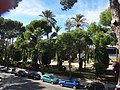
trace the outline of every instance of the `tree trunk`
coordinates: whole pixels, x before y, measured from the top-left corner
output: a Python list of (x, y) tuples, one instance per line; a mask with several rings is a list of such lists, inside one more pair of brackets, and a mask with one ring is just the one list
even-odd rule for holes
[(71, 66), (71, 60), (72, 56), (70, 54), (69, 57), (69, 62), (68, 60), (69, 64), (69, 79), (73, 78), (72, 77), (71, 70), (72, 67)]
[(56, 52), (56, 56), (57, 66), (60, 67), (62, 66), (62, 61), (60, 59), (59, 53), (57, 49)]
[(118, 48), (118, 49), (120, 53), (120, 12), (119, 5), (120, 7), (118, 0), (110, 0), (110, 6), (112, 17), (111, 26), (113, 30), (115, 33), (117, 41), (117, 44), (116, 44)]
[[(119, 1), (117, 0), (110, 0), (110, 6), (112, 17), (111, 25), (112, 29), (115, 33), (117, 42), (116, 45), (118, 49), (119, 53), (118, 58), (120, 55), (120, 8)], [(120, 76), (120, 72), (119, 70), (119, 74)], [(120, 79), (120, 77), (117, 78)]]
[(80, 48), (78, 52), (79, 52), (79, 68), (77, 69), (81, 70), (83, 65), (83, 62), (80, 56), (81, 54)]
[(47, 39), (49, 39), (49, 33), (47, 33)]

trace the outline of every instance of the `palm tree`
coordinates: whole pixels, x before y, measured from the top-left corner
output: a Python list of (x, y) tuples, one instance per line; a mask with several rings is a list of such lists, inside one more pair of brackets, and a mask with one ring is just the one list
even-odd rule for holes
[(86, 22), (86, 18), (84, 18), (84, 15), (80, 14), (76, 14), (76, 16), (71, 18), (72, 20), (72, 25), (76, 27), (77, 28), (85, 26), (87, 26), (88, 23)]
[(72, 21), (68, 18), (66, 21), (65, 26), (66, 26), (65, 30), (68, 30), (66, 31), (70, 32), (70, 30), (73, 26)]
[(44, 10), (46, 11), (42, 11), (42, 14), (44, 15), (38, 15), (45, 18), (44, 19), (49, 23), (47, 24), (51, 26), (52, 25), (54, 27), (57, 21), (54, 19), (55, 15), (49, 10)]
[(40, 15), (38, 16), (44, 17), (45, 20), (48, 24), (48, 28), (47, 26), (45, 31), (47, 34), (47, 39), (49, 39), (49, 33), (53, 32), (52, 31), (52, 27), (55, 28), (55, 25), (57, 21), (54, 19), (55, 15), (49, 10), (44, 10), (46, 11), (42, 11), (42, 14), (44, 15)]

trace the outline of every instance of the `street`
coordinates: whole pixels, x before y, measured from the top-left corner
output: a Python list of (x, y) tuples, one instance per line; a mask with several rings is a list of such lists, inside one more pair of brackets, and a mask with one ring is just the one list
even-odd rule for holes
[[(28, 79), (24, 77), (18, 77), (13, 74), (6, 73), (0, 72), (0, 77), (2, 78), (0, 82), (0, 90), (74, 90), (72, 88), (62, 87), (56, 84), (52, 85), (54, 84), (43, 82), (40, 80), (34, 80)], [(81, 90), (86, 90), (84, 89), (78, 89)]]

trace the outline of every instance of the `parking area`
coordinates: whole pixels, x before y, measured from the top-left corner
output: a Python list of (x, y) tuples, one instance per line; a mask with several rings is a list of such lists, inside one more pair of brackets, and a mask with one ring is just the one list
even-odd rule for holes
[[(27, 76), (27, 79), (26, 76), (24, 76), (24, 72), (20, 74), (19, 72), (20, 75), (16, 75), (13, 73), (6, 71), (6, 67), (3, 66), (0, 66), (0, 71), (1, 75), (0, 73), (1, 80), (0, 78), (1, 81), (0, 82), (2, 83), (6, 84), (5, 83), (9, 86), (10, 85), (13, 86), (15, 84), (10, 84), (11, 83), (15, 83), (19, 81), (20, 81), (20, 83), (17, 83), (17, 85), (21, 85), (21, 83), (20, 78), (23, 78), (21, 80), (24, 80), (22, 81), (23, 85), (26, 84), (26, 79), (29, 83), (29, 79), (31, 83), (34, 82), (40, 83), (41, 82), (43, 84), (47, 82), (43, 82), (40, 80), (33, 80), (36, 78), (31, 78), (30, 80)], [(95, 82), (99, 82), (99, 81), (87, 79), (75, 78), (76, 80), (81, 81), (79, 82), (86, 86), (88, 83)], [(106, 89), (107, 90), (111, 89), (109, 88), (114, 88), (115, 86), (115, 84), (114, 83), (106, 82), (100, 82), (103, 83)], [(69, 78), (69, 77), (58, 75), (52, 74), (53, 76), (59, 78), (59, 80), (68, 80)], [(16, 72), (21, 71), (19, 70), (24, 71), (25, 71), (25, 73), (32, 72), (34, 71), (29, 71), (24, 69), (18, 68), (16, 68)], [(52, 88), (57, 88), (53, 84), (49, 83), (49, 84)], [(41, 72), (34, 72), (37, 73), (41, 76), (42, 76)], [(70, 89), (72, 88), (68, 88), (66, 86), (64, 90)], [(60, 87), (58, 84), (57, 87), (58, 85), (61, 90), (63, 87)], [(82, 89), (79, 90), (86, 90), (82, 88)], [(5, 86), (3, 84), (1, 85)], [(36, 89), (31, 89), (34, 90)], [(4, 67), (4, 69), (2, 68)], [(3, 90), (2, 88), (1, 90)], [(54, 90), (56, 89), (52, 89)], [(9, 85), (8, 84), (9, 82)]]

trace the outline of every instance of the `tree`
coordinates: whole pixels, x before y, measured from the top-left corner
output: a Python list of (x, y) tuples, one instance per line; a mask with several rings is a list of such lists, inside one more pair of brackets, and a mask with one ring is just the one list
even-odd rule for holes
[(55, 33), (54, 31), (51, 35), (51, 39), (52, 38), (56, 36), (58, 36), (58, 32), (60, 31), (61, 27), (57, 25), (56, 25), (54, 29), (55, 29)]
[(87, 23), (88, 22), (84, 22), (87, 20), (83, 17), (85, 16), (81, 14), (76, 14), (76, 16), (71, 18), (72, 19), (72, 23), (73, 25), (71, 26), (75, 26), (77, 28), (85, 26)]
[(62, 58), (63, 56), (67, 57), (67, 59), (69, 63), (69, 74), (71, 78), (71, 68), (72, 54), (73, 54), (75, 49), (74, 50), (74, 45), (73, 40), (74, 42), (73, 37), (69, 31), (68, 33), (64, 33), (58, 36), (56, 42), (57, 48), (58, 50), (58, 54), (60, 58), (58, 59), (64, 59)]
[(18, 38), (16, 42), (15, 42), (18, 47), (19, 47), (23, 50), (23, 54), (24, 58), (23, 56), (23, 62), (26, 62), (27, 60), (28, 53), (30, 53), (30, 55), (29, 55), (32, 60), (32, 66), (39, 64), (38, 63), (39, 58), (39, 54), (38, 47), (37, 46), (45, 32), (44, 33), (44, 28), (47, 28), (45, 27), (47, 24), (47, 22), (42, 20), (35, 20), (31, 21), (29, 25), (26, 26), (26, 30), (23, 34), (23, 37), (22, 38)]
[[(117, 41), (116, 45), (117, 45), (119, 52), (119, 56), (118, 56), (120, 59), (120, 5), (118, 0), (110, 0), (110, 6), (112, 17), (111, 25), (112, 29), (115, 33)], [(118, 83), (120, 79), (120, 67), (119, 69), (119, 72)]]
[(105, 70), (103, 69), (108, 68), (109, 62), (109, 57), (106, 49), (106, 45), (110, 45), (111, 43), (111, 45), (115, 43), (114, 38), (112, 34), (113, 34), (111, 30), (109, 29), (111, 28), (107, 28), (100, 25), (96, 25), (96, 23), (91, 23), (89, 27), (88, 28), (88, 32), (90, 35), (92, 39), (93, 44), (95, 45), (94, 54), (94, 66), (96, 70), (97, 74), (96, 72), (97, 77), (100, 73), (101, 75), (100, 71)]
[[(22, 52), (22, 56), (21, 59), (23, 62), (27, 62), (27, 55), (28, 51), (27, 53), (28, 44), (26, 40), (24, 38), (18, 37), (14, 43), (15, 50), (16, 49), (17, 49)], [(19, 55), (19, 57), (20, 57), (20, 56)]]
[(44, 10), (46, 11), (42, 11), (42, 14), (44, 15), (38, 15), (44, 17), (46, 21), (47, 21), (49, 25), (54, 25), (57, 21), (54, 19), (55, 15), (49, 10)]
[[(112, 29), (115, 33), (116, 34), (117, 44), (115, 44), (119, 47), (118, 48), (120, 54), (120, 36), (119, 38), (120, 34), (119, 31), (120, 33), (120, 10), (119, 5), (120, 7), (119, 0), (109, 0), (110, 2), (110, 7), (112, 18), (111, 25)], [(60, 0), (60, 4), (63, 6), (62, 10), (68, 10), (72, 8), (73, 6), (78, 0)]]
[[(49, 27), (54, 27), (55, 29), (55, 25), (57, 21), (53, 18), (56, 16), (49, 10), (44, 10), (46, 11), (42, 11), (42, 14), (44, 15), (38, 15), (44, 17), (45, 18), (45, 22), (46, 20)], [(46, 28), (47, 33), (48, 31), (47, 36), (47, 40), (49, 37), (49, 33), (53, 32), (52, 31), (52, 28), (47, 28), (49, 29)]]
[[(21, 22), (10, 20), (12, 19), (8, 19), (0, 18), (0, 33), (1, 39), (0, 37), (1, 43), (1, 45), (3, 49), (0, 51), (3, 51), (4, 61), (6, 62), (10, 60), (13, 61), (13, 56), (14, 50), (12, 48), (13, 46), (14, 48), (13, 43), (14, 38), (16, 38), (19, 34), (21, 31), (22, 26), (23, 28), (22, 24), (23, 25)], [(8, 51), (8, 48), (6, 47), (8, 47), (11, 46), (11, 49), (9, 53)]]
[(73, 6), (78, 0), (60, 0), (60, 4), (63, 6), (62, 10), (68, 10), (72, 8)]
[(38, 46), (37, 46), (41, 56), (41, 62), (43, 65), (47, 65), (51, 63), (51, 59), (53, 58), (54, 54), (55, 51), (53, 47), (53, 43), (49, 43), (49, 39), (44, 39), (46, 40), (41, 40), (38, 44)]
[(105, 26), (111, 26), (112, 15), (111, 14), (110, 8), (107, 8), (105, 11), (101, 12), (100, 17), (100, 23)]
[(73, 26), (72, 27), (72, 23), (71, 19), (68, 18), (66, 21), (65, 26), (66, 26), (65, 31), (66, 29), (69, 33), (70, 31), (70, 30)]
[[(56, 51), (55, 52), (56, 55), (55, 55), (57, 62), (57, 64), (60, 68), (62, 65), (60, 58), (59, 51), (57, 44), (56, 43), (55, 44), (56, 40), (55, 38), (54, 42)], [(52, 33), (51, 38), (55, 37), (55, 35), (57, 39), (58, 35), (59, 30), (60, 32), (61, 27), (60, 26), (56, 26), (55, 28), (55, 32)]]
[(75, 44), (74, 50), (75, 48), (74, 53), (79, 54), (78, 56), (80, 56), (78, 58), (79, 62), (79, 66), (78, 70), (81, 70), (83, 67), (83, 62), (84, 61), (85, 61), (86, 58), (83, 60), (82, 56), (81, 58), (81, 54), (85, 54), (85, 57), (86, 57), (86, 54), (88, 48), (89, 50), (88, 45), (91, 45), (92, 42), (89, 36), (86, 31), (84, 31), (80, 28), (76, 28), (75, 30), (71, 31), (74, 41), (74, 46)]
[(112, 29), (115, 33), (116, 34), (117, 44), (116, 44), (118, 47), (119, 53), (120, 55), (120, 8), (119, 7), (120, 5), (118, 0), (110, 0), (110, 6), (112, 17), (111, 25)]

